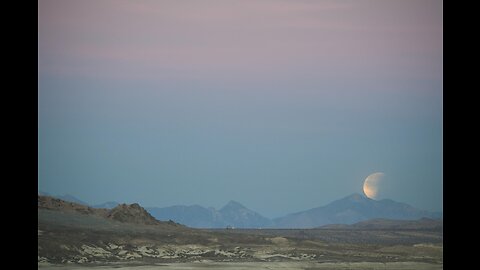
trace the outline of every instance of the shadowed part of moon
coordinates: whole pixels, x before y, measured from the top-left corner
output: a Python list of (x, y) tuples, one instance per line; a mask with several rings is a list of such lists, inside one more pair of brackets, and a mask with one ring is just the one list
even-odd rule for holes
[(371, 199), (376, 199), (378, 195), (379, 189), (379, 184), (382, 179), (384, 175), (383, 173), (379, 172), (370, 175), (365, 179), (363, 187), (363, 190), (366, 196)]

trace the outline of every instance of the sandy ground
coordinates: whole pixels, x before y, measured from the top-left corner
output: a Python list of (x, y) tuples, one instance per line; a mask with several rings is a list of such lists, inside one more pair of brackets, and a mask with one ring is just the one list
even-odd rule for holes
[(305, 262), (231, 262), (227, 263), (221, 262), (199, 262), (195, 263), (175, 263), (141, 266), (124, 266), (120, 265), (104, 266), (77, 266), (61, 265), (61, 266), (45, 264), (39, 264), (38, 269), (45, 270), (85, 270), (89, 269), (102, 270), (178, 270), (205, 269), (216, 269), (239, 270), (266, 269), (274, 270), (277, 269), (306, 270), (325, 269), (368, 269), (370, 270), (375, 269), (408, 270), (432, 270), (443, 269), (443, 265), (439, 264), (432, 264), (412, 262), (404, 262), (380, 263), (368, 262), (346, 263), (327, 263)]

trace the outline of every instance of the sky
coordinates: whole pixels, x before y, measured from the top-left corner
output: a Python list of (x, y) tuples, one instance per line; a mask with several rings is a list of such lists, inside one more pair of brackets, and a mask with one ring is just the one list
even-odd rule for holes
[(198, 205), (219, 208), (233, 199), (269, 218), (320, 206), (354, 193), (361, 193), (365, 177), (376, 172), (384, 173), (382, 196), (427, 210), (443, 211), (443, 2), (435, 0), (340, 0), (336, 1), (280, 0), (129, 1), (125, 0), (38, 0), (38, 190), (52, 194), (70, 194), (92, 204), (114, 201), (130, 203), (137, 202), (144, 206)]

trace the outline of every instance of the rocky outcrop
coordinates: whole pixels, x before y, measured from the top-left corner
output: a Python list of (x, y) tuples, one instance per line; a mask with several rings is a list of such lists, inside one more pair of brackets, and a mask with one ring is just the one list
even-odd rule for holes
[(121, 204), (114, 208), (109, 211), (107, 218), (108, 218), (122, 222), (129, 223), (149, 225), (155, 225), (161, 223), (152, 216), (143, 208), (139, 204), (135, 203), (129, 205), (125, 204)]

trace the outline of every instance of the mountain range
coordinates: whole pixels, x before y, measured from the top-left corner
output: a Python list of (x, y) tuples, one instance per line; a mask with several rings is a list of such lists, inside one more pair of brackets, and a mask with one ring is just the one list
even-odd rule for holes
[[(235, 201), (231, 201), (219, 210), (212, 207), (208, 208), (198, 205), (184, 206), (186, 205), (178, 205), (167, 207), (146, 207), (145, 209), (156, 219), (162, 221), (167, 221), (171, 220), (184, 225), (195, 228), (223, 228), (227, 227), (244, 228), (314, 228), (332, 224), (348, 225), (372, 219), (413, 220), (417, 220), (422, 218), (437, 219), (442, 219), (442, 213), (421, 210), (407, 204), (394, 201), (389, 199), (378, 200), (373, 200), (363, 195), (356, 193), (332, 202), (324, 206), (314, 208), (273, 219), (267, 218)], [(116, 202), (106, 202), (106, 203), (95, 205), (89, 205), (93, 208), (111, 209), (116, 207), (120, 204)], [(61, 199), (86, 205), (88, 205), (80, 200), (70, 195), (59, 196)]]
[(394, 201), (390, 199), (374, 200), (362, 195), (356, 193), (333, 202), (324, 206), (315, 208), (308, 210), (287, 215), (273, 220), (276, 228), (312, 228), (330, 224), (353, 224), (362, 221), (373, 219), (413, 220), (424, 218), (432, 218), (437, 219), (442, 218), (442, 214), (437, 212), (432, 212), (421, 210), (407, 204)]
[(271, 220), (247, 208), (238, 202), (230, 201), (224, 207), (219, 210), (211, 207), (207, 208), (198, 205), (188, 206), (184, 206), (180, 205), (162, 208), (154, 207), (148, 207), (146, 208), (153, 216), (159, 220), (173, 220), (178, 223), (197, 228), (222, 228), (226, 227), (249, 228), (254, 228), (273, 227), (273, 224)]

